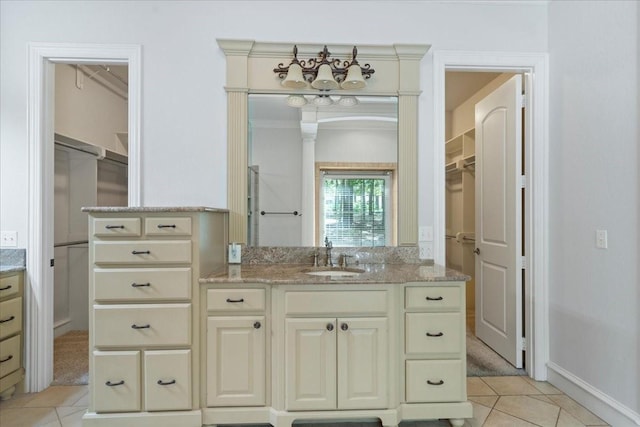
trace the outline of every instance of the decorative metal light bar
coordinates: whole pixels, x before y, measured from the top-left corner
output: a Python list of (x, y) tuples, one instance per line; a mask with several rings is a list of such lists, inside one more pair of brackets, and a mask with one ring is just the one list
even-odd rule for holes
[(297, 45), (293, 47), (293, 60), (286, 68), (282, 62), (273, 70), (282, 81), (282, 85), (289, 88), (305, 88), (309, 82), (313, 88), (321, 90), (329, 90), (341, 88), (346, 89), (359, 89), (366, 86), (365, 79), (369, 79), (375, 70), (371, 68), (370, 64), (360, 65), (357, 60), (357, 48), (353, 46), (352, 61), (330, 58), (330, 53), (325, 45), (323, 50), (318, 53), (318, 57), (305, 60), (298, 60), (297, 56), (298, 50)]

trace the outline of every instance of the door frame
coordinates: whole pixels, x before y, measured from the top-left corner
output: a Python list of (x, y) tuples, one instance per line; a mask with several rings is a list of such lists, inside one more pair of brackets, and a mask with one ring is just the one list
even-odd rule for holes
[(537, 380), (547, 380), (546, 366), (549, 359), (548, 316), (548, 117), (549, 70), (547, 53), (494, 52), (475, 52), (439, 50), (433, 53), (434, 133), (433, 156), (434, 201), (434, 262), (445, 265), (445, 173), (444, 169), (445, 157), (445, 71), (481, 71), (526, 73), (524, 84), (527, 94), (526, 99), (525, 136), (526, 143), (524, 149), (526, 178), (524, 231), (526, 260), (525, 264), (524, 315), (526, 346), (525, 365), (529, 376)]
[(54, 257), (53, 247), (54, 191), (54, 119), (55, 63), (92, 64), (128, 64), (129, 83), (128, 112), (129, 163), (128, 206), (139, 206), (141, 199), (140, 119), (141, 115), (141, 45), (30, 43), (28, 47), (28, 100), (28, 234), (26, 248), (25, 307), (25, 392), (38, 392), (48, 387), (53, 379), (53, 270), (49, 264)]

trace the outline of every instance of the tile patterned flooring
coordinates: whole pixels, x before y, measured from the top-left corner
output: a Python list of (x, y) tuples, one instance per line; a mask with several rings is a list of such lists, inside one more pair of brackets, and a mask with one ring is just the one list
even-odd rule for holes
[[(466, 421), (465, 427), (559, 427), (608, 426), (605, 422), (548, 383), (535, 381), (526, 377), (471, 377), (467, 379), (468, 397), (473, 406), (474, 418)], [(40, 393), (19, 395), (7, 401), (0, 402), (0, 427), (11, 427), (44, 426), (49, 427), (80, 427), (82, 416), (88, 405), (88, 386), (52, 386)], [(448, 422), (438, 421), (405, 423), (412, 427), (439, 427), (449, 426)]]

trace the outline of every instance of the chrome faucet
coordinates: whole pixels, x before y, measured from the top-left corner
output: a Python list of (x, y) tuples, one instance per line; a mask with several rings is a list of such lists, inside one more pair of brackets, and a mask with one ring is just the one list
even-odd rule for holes
[(332, 251), (333, 246), (332, 242), (328, 240), (328, 237), (325, 237), (326, 257), (326, 264), (324, 265), (328, 266), (333, 267), (331, 251)]

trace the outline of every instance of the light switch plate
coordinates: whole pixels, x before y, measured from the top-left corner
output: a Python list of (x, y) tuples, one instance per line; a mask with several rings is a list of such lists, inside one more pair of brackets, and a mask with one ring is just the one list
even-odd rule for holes
[(420, 226), (419, 229), (419, 233), (418, 240), (422, 242), (429, 242), (433, 241), (433, 227), (431, 226)]
[(608, 245), (608, 235), (607, 230), (596, 230), (596, 247), (600, 249), (607, 249)]
[(17, 231), (1, 231), (0, 234), (0, 246), (5, 247), (17, 247)]
[(230, 245), (229, 243), (228, 256), (228, 263), (231, 264), (240, 264), (241, 262), (241, 245), (236, 243), (231, 243)]

